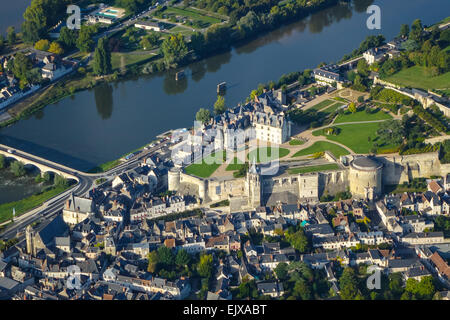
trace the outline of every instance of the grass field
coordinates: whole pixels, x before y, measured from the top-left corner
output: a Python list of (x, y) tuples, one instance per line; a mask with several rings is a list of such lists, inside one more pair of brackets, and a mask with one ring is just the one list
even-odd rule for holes
[(192, 164), (185, 168), (186, 173), (192, 175), (204, 178), (210, 177), (220, 166), (224, 161), (223, 157), (225, 156), (223, 150), (219, 155), (213, 154), (203, 159), (201, 164), (197, 163)]
[[(336, 136), (332, 135), (326, 136), (329, 140), (338, 142), (348, 147), (357, 153), (369, 153), (373, 146), (374, 141), (377, 137), (376, 133), (379, 127), (380, 123), (366, 123), (362, 124), (358, 124), (338, 125), (336, 127), (340, 128), (341, 132)], [(322, 134), (322, 129), (314, 132), (316, 134)], [(370, 136), (370, 141), (368, 139)]]
[(178, 34), (179, 33), (185, 36), (189, 36), (193, 34), (195, 32), (191, 29), (193, 28), (189, 28), (189, 29), (182, 26), (175, 26), (174, 28), (170, 29), (170, 32), (174, 34)]
[(322, 112), (329, 114), (330, 114), (336, 111), (336, 110), (344, 105), (344, 103), (338, 102), (321, 111)]
[(21, 200), (0, 205), (0, 223), (11, 219), (12, 217), (13, 208), (15, 207), (16, 217), (29, 211), (34, 208), (38, 207), (48, 200), (67, 190), (66, 188), (62, 187), (52, 187), (50, 189)]
[(258, 148), (254, 150), (251, 151), (248, 155), (248, 159), (249, 159), (251, 163), (253, 159), (256, 158), (256, 162), (260, 163), (263, 162), (263, 163), (268, 162), (275, 160), (279, 158), (282, 158), (288, 155), (290, 151), (288, 149), (282, 148), (277, 148), (278, 150), (278, 154), (275, 150), (274, 152), (272, 151), (276, 149), (275, 148), (269, 147), (265, 147), (261, 148)]
[(364, 121), (385, 120), (392, 119), (392, 116), (385, 112), (381, 110), (372, 110), (371, 109), (372, 113), (366, 113), (365, 109), (354, 113), (343, 114), (338, 116), (334, 122), (335, 123), (355, 122)]
[(183, 9), (175, 7), (168, 7), (165, 11), (164, 9), (164, 14), (167, 14), (171, 16), (182, 16), (193, 21), (193, 23), (194, 23), (204, 28), (210, 26), (210, 25), (222, 22), (222, 20), (215, 17), (205, 15), (200, 13), (200, 12), (189, 9), (190, 8)]
[(305, 142), (301, 140), (295, 139), (289, 141), (289, 145), (294, 146), (299, 145), (303, 145)]
[(333, 163), (333, 164), (322, 165), (316, 166), (309, 166), (297, 168), (289, 169), (289, 173), (293, 174), (304, 173), (314, 172), (331, 170), (335, 170), (339, 169), (339, 166), (338, 165)]
[(450, 72), (434, 77), (430, 76), (426, 71), (426, 67), (415, 66), (410, 68), (403, 70), (387, 78), (386, 81), (394, 83), (399, 85), (404, 86), (419, 88), (427, 90), (430, 89), (443, 89), (450, 88)]
[(338, 158), (343, 155), (348, 155), (349, 153), (347, 150), (333, 143), (322, 141), (318, 141), (313, 144), (313, 145), (309, 147), (299, 151), (292, 156), (294, 157), (298, 157), (302, 156), (311, 155), (315, 153), (320, 152), (328, 151), (332, 153), (336, 158)]
[(234, 157), (233, 161), (226, 167), (226, 171), (235, 171), (240, 170), (243, 165), (244, 167), (244, 162), (243, 164), (242, 160), (241, 160), (236, 157)]
[(151, 59), (156, 56), (154, 55), (156, 54), (133, 54), (121, 53), (113, 52), (111, 55), (111, 59), (112, 69), (114, 70), (118, 70), (122, 68), (123, 67), (128, 67), (132, 65), (138, 64)]
[(317, 111), (322, 109), (335, 103), (335, 101), (331, 100), (325, 100), (321, 102), (308, 109), (309, 110), (315, 110)]

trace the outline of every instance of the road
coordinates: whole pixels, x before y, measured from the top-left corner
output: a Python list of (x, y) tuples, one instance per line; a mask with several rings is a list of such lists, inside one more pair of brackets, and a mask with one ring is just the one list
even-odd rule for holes
[[(0, 238), (4, 240), (16, 237), (22, 240), (23, 234), (17, 237), (18, 232), (22, 233), (29, 224), (40, 221), (42, 226), (62, 209), (71, 192), (78, 196), (85, 196), (95, 185), (95, 180), (103, 178), (110, 182), (114, 177), (138, 166), (142, 159), (151, 155), (157, 151), (168, 145), (169, 141), (164, 141), (147, 150), (144, 150), (129, 160), (110, 170), (104, 173), (92, 174), (82, 172), (33, 156), (15, 149), (14, 154), (29, 160), (43, 164), (54, 169), (77, 177), (78, 182), (75, 186), (56, 197), (46, 202), (40, 207), (22, 215), (16, 218), (14, 223), (10, 225), (0, 233)], [(0, 146), (0, 150), (7, 151), (3, 146)]]

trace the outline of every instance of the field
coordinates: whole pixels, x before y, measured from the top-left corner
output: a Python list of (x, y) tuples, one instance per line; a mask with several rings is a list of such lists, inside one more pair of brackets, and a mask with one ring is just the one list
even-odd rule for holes
[(336, 158), (338, 158), (343, 155), (348, 155), (349, 153), (347, 150), (333, 143), (322, 141), (318, 141), (313, 144), (313, 145), (309, 147), (299, 151), (292, 156), (294, 157), (298, 157), (302, 156), (311, 155), (315, 153), (320, 152), (328, 151), (332, 153)]
[[(347, 146), (355, 152), (365, 154), (370, 152), (373, 147), (373, 143), (376, 141), (377, 135), (376, 133), (379, 127), (380, 123), (366, 123), (362, 124), (357, 124), (341, 125), (335, 126), (341, 129), (340, 133), (336, 136), (332, 135), (326, 137), (330, 140), (335, 141)], [(322, 129), (314, 132), (316, 135), (321, 133)]]
[(316, 166), (308, 166), (297, 168), (290, 169), (288, 170), (290, 174), (306, 173), (313, 172), (324, 171), (331, 170), (335, 170), (339, 169), (339, 166), (338, 165), (333, 163), (333, 164), (322, 165)]
[(301, 140), (295, 139), (289, 141), (289, 145), (294, 146), (299, 145), (303, 145), (305, 142)]
[(244, 167), (244, 163), (236, 157), (234, 157), (233, 161), (226, 167), (226, 171), (235, 171), (240, 170), (243, 165)]
[[(256, 162), (260, 163), (261, 162), (266, 163), (264, 162), (269, 162), (275, 160), (279, 158), (282, 158), (288, 155), (290, 151), (288, 149), (282, 148), (262, 147), (264, 148), (258, 148), (254, 150), (253, 150), (248, 154), (248, 158), (252, 163), (252, 160), (256, 158)], [(278, 155), (277, 152), (271, 152), (276, 149), (278, 149)]]
[(210, 25), (222, 22), (222, 20), (215, 17), (210, 16), (202, 14), (199, 12), (188, 8), (184, 9), (179, 8), (175, 7), (169, 7), (161, 13), (166, 16), (171, 20), (173, 20), (169, 18), (181, 17), (180, 16), (190, 20), (192, 24), (192, 26), (196, 27), (205, 28), (210, 26)]
[[(211, 176), (220, 166), (224, 161), (223, 157), (225, 152), (221, 152), (217, 159), (216, 157), (217, 157), (215, 153), (203, 159), (201, 165), (200, 163), (196, 163), (192, 164), (185, 168), (186, 173), (192, 175), (204, 178), (207, 178)], [(222, 155), (222, 158), (220, 158), (220, 155)]]
[(63, 192), (68, 189), (62, 187), (52, 187), (47, 190), (24, 199), (18, 201), (7, 203), (0, 205), (0, 222), (6, 221), (12, 218), (13, 207), (14, 209), (15, 207), (16, 217), (31, 210), (32, 209), (38, 207), (43, 203)]
[(415, 66), (410, 68), (403, 70), (387, 78), (386, 81), (394, 83), (403, 86), (419, 88), (427, 90), (430, 89), (446, 89), (450, 88), (450, 72), (434, 77), (430, 76), (426, 71), (426, 67)]
[(339, 115), (338, 116), (334, 122), (335, 123), (355, 122), (366, 121), (385, 120), (392, 119), (392, 116), (385, 112), (381, 110), (371, 110), (372, 112), (367, 114), (365, 110), (361, 110), (354, 113), (350, 113)]
[(336, 102), (332, 100), (325, 100), (315, 105), (308, 109), (309, 110), (314, 110), (318, 111), (328, 106), (329, 106)]
[(156, 56), (154, 55), (156, 54), (135, 54), (117, 53), (113, 52), (111, 55), (111, 59), (112, 69), (114, 70), (118, 70), (124, 67), (128, 67), (132, 65), (140, 64), (141, 63), (149, 60)]
[(344, 105), (344, 103), (342, 103), (338, 102), (330, 106), (324, 110), (320, 111), (324, 113), (330, 114), (336, 111), (336, 110)]

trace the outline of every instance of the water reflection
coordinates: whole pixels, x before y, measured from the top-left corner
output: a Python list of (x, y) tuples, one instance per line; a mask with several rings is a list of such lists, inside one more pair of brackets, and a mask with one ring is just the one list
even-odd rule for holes
[(103, 120), (109, 119), (112, 115), (113, 109), (113, 87), (109, 84), (102, 84), (94, 88), (94, 94), (97, 111)]
[(163, 84), (164, 92), (169, 95), (174, 95), (182, 93), (187, 89), (188, 85), (188, 81), (186, 76), (178, 80), (176, 80), (176, 73), (181, 70), (176, 70), (178, 71), (170, 71), (165, 74), (164, 80)]
[(341, 21), (343, 19), (352, 19), (352, 10), (350, 2), (346, 3), (343, 2), (333, 7), (323, 10), (313, 14), (310, 18), (308, 23), (309, 31), (314, 34), (321, 33), (325, 27), (329, 26), (334, 23)]
[(368, 6), (372, 5), (374, 2), (374, 0), (353, 0), (354, 3), (353, 4), (354, 10), (359, 13), (366, 12)]
[(204, 61), (198, 61), (200, 62), (196, 62), (190, 65), (189, 68), (191, 70), (191, 74), (192, 78), (195, 82), (199, 82), (205, 75), (207, 71), (206, 68)]

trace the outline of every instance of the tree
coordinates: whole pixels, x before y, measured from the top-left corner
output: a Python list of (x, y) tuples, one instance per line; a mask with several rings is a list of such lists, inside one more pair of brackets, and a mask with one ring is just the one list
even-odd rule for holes
[(36, 50), (47, 51), (49, 50), (50, 46), (50, 44), (48, 40), (46, 39), (42, 39), (36, 42), (34, 47)]
[(29, 58), (22, 53), (20, 52), (15, 55), (15, 56), (11, 63), (13, 63), (12, 64), (11, 68), (8, 64), (8, 67), (13, 74), (17, 78), (25, 84), (25, 85), (29, 83), (30, 77), (30, 73), (29, 73), (32, 68), (32, 64)]
[(175, 255), (174, 255), (172, 250), (171, 249), (164, 246), (160, 246), (157, 251), (158, 255), (158, 261), (163, 267), (164, 268), (168, 268), (172, 267), (175, 263)]
[(394, 297), (394, 298), (399, 299), (403, 292), (404, 291), (403, 284), (402, 274), (397, 272), (398, 273), (393, 273), (389, 275), (389, 288)]
[(214, 105), (214, 113), (217, 115), (223, 114), (226, 110), (225, 104), (225, 100), (223, 96), (222, 95), (218, 95), (217, 99)]
[(160, 49), (163, 56), (164, 62), (168, 68), (176, 67), (182, 62), (183, 62), (188, 53), (188, 49), (186, 44), (184, 40), (184, 37), (181, 33), (176, 35), (172, 35), (165, 39), (162, 44)]
[(340, 294), (342, 299), (347, 300), (352, 300), (356, 299), (359, 293), (357, 276), (354, 269), (350, 267), (346, 267), (343, 272), (342, 275), (339, 280), (340, 288), (341, 289)]
[(16, 38), (15, 28), (11, 26), (7, 28), (7, 41), (10, 46), (12, 46), (16, 43), (17, 37)]
[(49, 48), (48, 51), (55, 54), (62, 55), (64, 52), (63, 48), (61, 46), (58, 42), (55, 41), (51, 43)]
[(11, 164), (10, 168), (13, 173), (16, 177), (24, 176), (26, 174), (26, 170), (23, 163), (19, 161), (15, 161)]
[(286, 279), (288, 275), (288, 264), (284, 262), (280, 262), (274, 270), (275, 274), (276, 274), (278, 279), (282, 280), (282, 281)]
[(4, 48), (4, 45), (5, 41), (3, 35), (0, 34), (0, 52), (1, 54)]
[(402, 37), (406, 37), (408, 36), (410, 31), (409, 29), (409, 25), (407, 24), (402, 24), (400, 30), (400, 34), (398, 35)]
[(151, 251), (148, 256), (148, 264), (147, 271), (151, 273), (155, 273), (157, 268), (158, 261), (158, 254), (156, 250), (152, 251)]
[(64, 177), (62, 175), (56, 174), (55, 174), (54, 178), (54, 182), (55, 186), (63, 188), (67, 188), (69, 184), (68, 180)]
[(293, 291), (293, 295), (302, 299), (303, 300), (307, 300), (311, 299), (311, 290), (308, 285), (304, 279), (300, 279), (295, 283)]
[(377, 134), (379, 137), (381, 141), (387, 142), (395, 144), (401, 144), (403, 141), (404, 133), (404, 129), (400, 121), (392, 120), (387, 120), (387, 121), (380, 123), (379, 129), (377, 130)]
[(351, 102), (348, 107), (348, 109), (351, 113), (355, 113), (357, 111), (356, 106), (354, 102)]
[(6, 160), (4, 156), (5, 155), (0, 154), (0, 169), (2, 169), (6, 167)]
[(208, 254), (204, 254), (200, 256), (200, 260), (198, 265), (197, 270), (200, 276), (204, 278), (210, 278), (212, 274), (213, 264), (213, 259), (212, 255)]
[(48, 183), (49, 182), (51, 181), (51, 176), (49, 172), (45, 172), (42, 176), (43, 181)]
[(205, 36), (200, 32), (194, 32), (191, 37), (190, 48), (194, 51), (196, 55), (200, 57), (204, 54), (205, 48)]
[(307, 251), (309, 247), (308, 239), (305, 233), (304, 232), (303, 228), (300, 228), (299, 230), (293, 233), (289, 232), (289, 229), (286, 233), (286, 240), (297, 250), (301, 253), (303, 253)]
[(145, 50), (148, 50), (157, 45), (159, 40), (159, 36), (156, 32), (152, 32), (148, 35), (144, 36), (140, 42), (141, 47)]
[(176, 265), (180, 267), (187, 266), (189, 265), (191, 258), (190, 260), (190, 255), (188, 254), (186, 250), (182, 249), (177, 252), (177, 253), (175, 261)]
[(81, 26), (81, 28), (79, 32), (78, 38), (76, 42), (76, 45), (79, 50), (83, 52), (91, 52), (93, 48), (94, 44), (94, 42), (92, 39), (93, 34), (95, 33), (95, 29), (91, 26)]
[(74, 48), (76, 44), (77, 40), (77, 36), (76, 31), (72, 30), (65, 26), (61, 28), (58, 41), (64, 46), (65, 50), (68, 50)]
[(107, 47), (107, 39), (104, 37), (99, 40), (97, 48), (96, 48), (94, 53), (93, 70), (95, 74), (100, 75), (105, 75), (110, 73), (112, 69), (111, 62), (111, 53), (110, 53), (108, 48)]
[(360, 59), (358, 62), (357, 66), (358, 74), (362, 75), (360, 76), (366, 77), (368, 76), (370, 72), (368, 63), (367, 62), (365, 59)]
[(422, 38), (423, 28), (422, 23), (420, 19), (417, 19), (412, 23), (411, 28), (409, 35), (409, 38), (421, 44), (423, 37)]
[(208, 109), (200, 108), (198, 112), (196, 114), (196, 120), (201, 122), (204, 124), (208, 122), (211, 118), (211, 114), (209, 110)]

